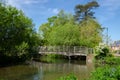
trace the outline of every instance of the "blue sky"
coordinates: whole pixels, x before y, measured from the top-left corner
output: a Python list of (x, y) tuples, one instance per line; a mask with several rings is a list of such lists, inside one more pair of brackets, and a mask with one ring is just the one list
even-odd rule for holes
[[(74, 13), (74, 9), (75, 5), (80, 4), (84, 4), (93, 0), (7, 0), (7, 3), (18, 8), (19, 9), (23, 10), (23, 12), (24, 12), (26, 16), (30, 17), (33, 21), (35, 25), (36, 29), (38, 29), (41, 24), (46, 22), (48, 17), (50, 17), (57, 14), (61, 9), (62, 9), (69, 13)], [(108, 31), (109, 35), (113, 41), (118, 40), (120, 40), (120, 14), (119, 16), (120, 12), (120, 0), (98, 0), (98, 2), (100, 5), (100, 7), (95, 10), (95, 16), (100, 24), (104, 27), (108, 27)]]

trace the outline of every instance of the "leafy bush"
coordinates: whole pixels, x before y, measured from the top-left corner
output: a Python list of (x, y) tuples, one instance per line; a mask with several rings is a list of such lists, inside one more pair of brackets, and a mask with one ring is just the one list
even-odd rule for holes
[(20, 56), (24, 54), (26, 54), (26, 50), (27, 50), (29, 46), (28, 43), (24, 42), (23, 41), (20, 45), (16, 46), (15, 47), (18, 53), (17, 55)]
[(112, 56), (110, 53), (110, 51), (108, 47), (108, 46), (105, 45), (105, 44), (101, 44), (95, 48), (95, 52), (97, 55), (96, 54), (96, 59), (100, 59), (108, 56)]
[(114, 58), (116, 57), (107, 57), (103, 59), (96, 60), (96, 64), (95, 62), (96, 66), (98, 66), (99, 67), (105, 65), (103, 66), (107, 65), (112, 66), (116, 66), (120, 64), (120, 58), (118, 57)]
[(105, 63), (111, 65), (119, 65), (120, 63), (120, 58), (108, 57), (109, 58), (105, 58)]
[[(11, 6), (6, 6), (8, 5), (4, 6), (5, 5), (1, 4), (1, 0), (0, 1), (0, 66), (2, 62), (3, 63), (6, 63), (6, 65), (10, 63), (10, 61), (17, 62), (17, 60), (19, 61), (21, 60), (18, 60), (19, 58), (23, 60), (21, 61), (25, 60), (25, 58), (28, 58), (29, 54), (30, 56), (32, 52), (32, 48), (35, 46), (38, 46), (40, 42), (40, 39), (37, 33), (34, 28), (34, 24), (33, 24), (31, 19), (24, 15), (23, 11), (22, 11), (16, 8)], [(3, 57), (4, 55), (4, 59)], [(22, 58), (23, 56), (23, 59)]]
[(58, 54), (47, 54), (46, 56), (49, 58), (59, 58), (64, 57), (62, 55)]
[(120, 80), (120, 66), (116, 67), (118, 66), (114, 67), (106, 66), (105, 67), (97, 68), (96, 71), (93, 72), (91, 76), (90, 80)]

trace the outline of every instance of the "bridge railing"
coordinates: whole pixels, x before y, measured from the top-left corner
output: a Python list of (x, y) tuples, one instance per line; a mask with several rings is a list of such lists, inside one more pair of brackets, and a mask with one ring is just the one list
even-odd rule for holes
[(39, 46), (38, 50), (39, 48), (39, 54), (50, 53), (63, 54), (88, 54), (93, 52), (93, 50), (94, 49), (85, 47), (77, 46)]

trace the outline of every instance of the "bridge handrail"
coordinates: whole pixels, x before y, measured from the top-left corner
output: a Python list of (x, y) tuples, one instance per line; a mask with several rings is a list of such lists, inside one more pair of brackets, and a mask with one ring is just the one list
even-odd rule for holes
[(39, 54), (46, 53), (61, 53), (72, 54), (70, 53), (75, 54), (81, 53), (80, 54), (82, 53), (83, 54), (93, 53), (91, 52), (93, 51), (92, 48), (83, 47), (79, 46), (40, 46), (38, 48), (39, 50)]

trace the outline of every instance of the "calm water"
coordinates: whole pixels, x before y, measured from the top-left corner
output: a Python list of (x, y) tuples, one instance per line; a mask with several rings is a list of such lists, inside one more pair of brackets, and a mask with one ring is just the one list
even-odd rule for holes
[(0, 68), (0, 80), (55, 80), (62, 76), (69, 75), (67, 74), (73, 73), (77, 76), (78, 80), (82, 80), (89, 77), (90, 76), (90, 72), (93, 71), (94, 67), (93, 63), (91, 62), (86, 62), (88, 63), (81, 61), (65, 61), (67, 62), (51, 63), (35, 62), (31, 62), (31, 65), (20, 65), (8, 67)]

